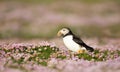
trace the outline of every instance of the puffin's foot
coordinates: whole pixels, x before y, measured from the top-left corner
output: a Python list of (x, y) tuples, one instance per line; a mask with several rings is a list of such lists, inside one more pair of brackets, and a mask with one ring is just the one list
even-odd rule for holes
[(84, 49), (79, 49), (81, 50), (77, 50), (79, 51), (77, 53), (79, 54), (88, 52)]

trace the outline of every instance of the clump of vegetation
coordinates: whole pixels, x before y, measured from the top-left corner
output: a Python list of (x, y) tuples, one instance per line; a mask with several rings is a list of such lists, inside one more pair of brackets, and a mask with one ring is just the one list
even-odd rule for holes
[(91, 61), (91, 60), (94, 61), (104, 61), (112, 59), (114, 59), (120, 56), (120, 51), (118, 50), (114, 51), (106, 50), (102, 51), (98, 50), (96, 50), (92, 53), (87, 53), (77, 54), (77, 55), (79, 59), (83, 59)]
[[(94, 63), (101, 62), (109, 60), (112, 60), (120, 57), (120, 50), (100, 50), (96, 49), (94, 52), (90, 53), (74, 54), (67, 51), (59, 50), (60, 49), (55, 46), (55, 45), (47, 43), (48, 42), (44, 42), (42, 43), (37, 45), (31, 44), (23, 44), (25, 43), (21, 44), (13, 44), (11, 45), (7, 44), (0, 46), (0, 60), (4, 59), (5, 64), (3, 64), (5, 68), (6, 67), (14, 69), (18, 69), (26, 72), (30, 71), (28, 67), (31, 66), (33, 69), (34, 65), (36, 65), (41, 69), (39, 66), (43, 66), (46, 67), (46, 66), (51, 68), (55, 68), (55, 70), (58, 65), (59, 65), (59, 61), (64, 63), (64, 61), (69, 61), (67, 60), (73, 61), (73, 63), (74, 65), (74, 62), (78, 62), (81, 61), (82, 62), (86, 61)], [(82, 64), (84, 65), (84, 63), (79, 63)], [(84, 62), (87, 64), (89, 63)], [(31, 70), (33, 70), (32, 68)]]
[[(49, 46), (45, 46), (41, 47), (36, 47), (29, 50), (27, 49), (23, 51), (24, 53), (29, 55), (29, 58), (26, 60), (29, 61), (33, 61), (38, 64), (40, 64), (46, 66), (47, 66), (47, 61), (50, 57), (52, 54), (53, 53), (55, 53), (58, 49), (54, 47), (52, 48)], [(19, 64), (27, 61), (24, 60), (26, 58), (22, 56), (23, 57), (20, 57), (17, 61), (16, 58), (15, 59), (12, 55), (11, 58), (13, 61), (18, 63)], [(22, 53), (22, 52), (20, 49), (18, 53)], [(14, 50), (15, 50), (15, 49), (14, 48)]]
[(57, 52), (58, 51), (60, 50), (56, 47), (52, 47), (49, 45), (45, 46), (47, 45), (43, 46), (32, 46), (28, 45), (30, 46), (25, 46), (21, 45), (17, 44), (19, 45), (15, 45), (14, 47), (10, 48), (0, 48), (0, 54), (7, 58), (10, 58), (8, 59), (12, 60), (13, 63), (22, 64), (27, 62), (31, 62), (39, 64), (46, 66), (47, 66), (47, 62), (52, 55), (52, 54)]
[[(69, 59), (72, 57), (67, 55), (69, 54), (70, 55), (72, 54), (68, 53), (67, 53), (63, 51), (60, 51), (59, 48), (58, 48), (54, 46), (46, 45), (38, 46), (30, 45), (26, 45), (26, 46), (21, 44), (17, 44), (12, 47), (8, 48), (0, 48), (0, 55), (3, 56), (8, 59), (8, 60), (5, 65), (8, 65), (10, 60), (10, 63), (12, 60), (12, 63), (17, 63), (19, 65), (27, 63), (34, 63), (40, 65), (38, 64), (45, 66), (47, 66), (48, 63), (51, 58), (61, 59), (61, 60), (65, 59)], [(82, 59), (90, 61), (105, 61), (110, 59), (114, 59), (120, 56), (120, 51), (118, 50), (113, 51), (111, 50), (107, 50), (99, 51), (101, 50), (96, 50), (92, 53), (87, 53), (77, 54), (74, 56), (79, 58), (77, 59)]]

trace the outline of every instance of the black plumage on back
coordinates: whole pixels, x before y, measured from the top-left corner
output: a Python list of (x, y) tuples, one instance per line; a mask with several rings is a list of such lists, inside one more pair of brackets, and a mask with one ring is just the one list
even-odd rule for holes
[(85, 47), (88, 51), (93, 52), (95, 50), (93, 48), (87, 45), (79, 38), (74, 35), (73, 34), (73, 39), (75, 42), (81, 46)]

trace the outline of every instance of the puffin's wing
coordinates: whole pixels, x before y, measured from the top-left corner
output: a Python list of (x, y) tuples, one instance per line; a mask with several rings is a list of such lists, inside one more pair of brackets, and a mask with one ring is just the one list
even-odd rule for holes
[(82, 46), (83, 46), (87, 45), (79, 38), (75, 36), (73, 36), (73, 40), (78, 44)]
[(91, 52), (95, 50), (91, 47), (87, 45), (79, 38), (75, 36), (73, 36), (73, 40), (78, 44), (84, 47)]

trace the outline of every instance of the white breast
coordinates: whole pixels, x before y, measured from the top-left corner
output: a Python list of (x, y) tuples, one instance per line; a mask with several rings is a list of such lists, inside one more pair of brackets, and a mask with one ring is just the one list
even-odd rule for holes
[(79, 52), (77, 51), (81, 49), (85, 49), (86, 48), (82, 47), (78, 44), (73, 41), (73, 36), (71, 35), (69, 35), (65, 37), (64, 36), (63, 41), (64, 43), (69, 50), (76, 52)]

